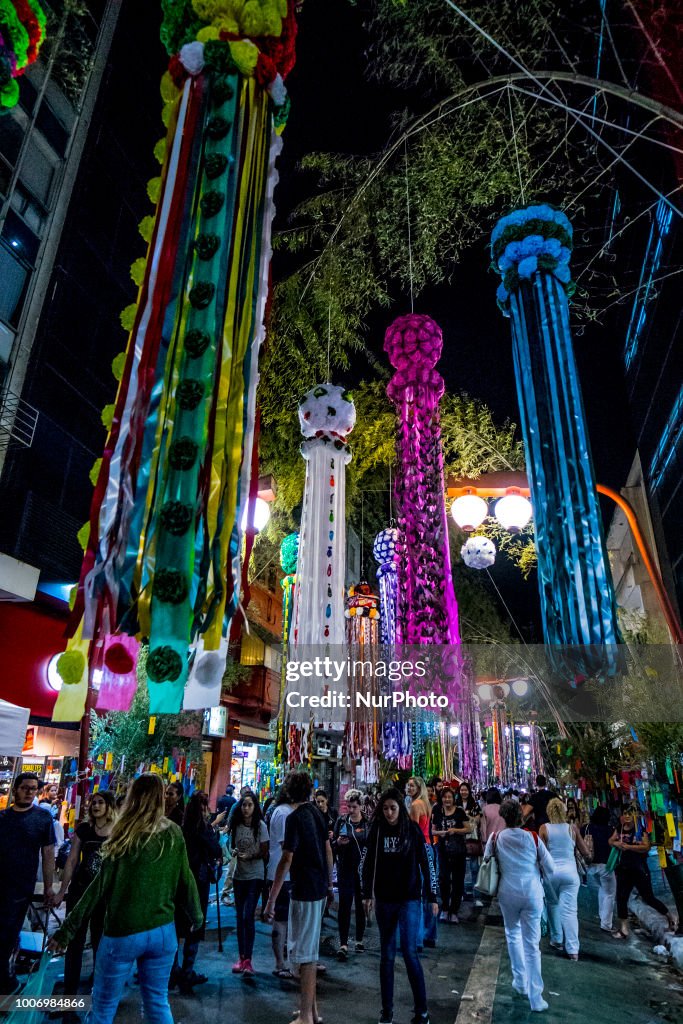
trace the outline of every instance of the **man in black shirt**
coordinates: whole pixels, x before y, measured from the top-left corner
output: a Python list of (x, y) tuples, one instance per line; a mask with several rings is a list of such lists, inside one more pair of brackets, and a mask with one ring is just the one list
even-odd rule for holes
[(332, 893), (333, 856), (328, 836), (327, 823), (317, 806), (309, 800), (314, 785), (306, 772), (297, 772), (288, 775), (287, 786), (293, 808), (286, 821), (282, 853), (265, 910), (266, 919), (273, 921), (276, 900), (285, 878), (289, 872), (291, 886), (290, 893), (289, 926), (290, 963), (300, 965), (300, 1013), (297, 1024), (317, 1024), (316, 980), (319, 943), (323, 916), (328, 896)]
[(224, 795), (220, 797), (217, 803), (216, 809), (217, 815), (225, 811), (229, 812), (237, 802), (236, 798), (234, 796), (234, 785), (228, 784), (226, 787)]
[(51, 813), (33, 804), (41, 785), (39, 777), (31, 773), (20, 773), (13, 784), (13, 804), (0, 813), (0, 862), (2, 866), (0, 877), (0, 994), (11, 994), (19, 988), (16, 976), (10, 968), (10, 960), (17, 946), (22, 924), (35, 889), (40, 855), (42, 859), (45, 905), (51, 907), (56, 900), (52, 890), (55, 850), (55, 835)]
[(547, 782), (546, 777), (542, 775), (538, 775), (536, 779), (537, 790), (530, 796), (529, 801), (534, 810), (534, 819), (537, 830), (543, 824), (549, 824), (549, 819), (547, 813), (547, 804), (557, 795), (547, 788)]

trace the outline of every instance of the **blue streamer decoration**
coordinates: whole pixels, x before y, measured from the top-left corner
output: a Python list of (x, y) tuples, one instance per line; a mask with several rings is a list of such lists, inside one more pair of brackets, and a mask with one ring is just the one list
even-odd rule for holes
[(526, 448), (527, 469), (534, 513), (539, 585), (545, 640), (550, 645), (580, 646), (580, 650), (556, 652), (555, 667), (570, 678), (582, 674), (593, 678), (617, 673), (621, 665), (615, 597), (607, 558), (589, 441), (570, 328), (568, 298), (572, 291), (569, 263), (573, 228), (564, 214), (544, 204), (513, 212), (499, 221), (492, 235), (493, 266), (503, 278), (497, 299), (512, 321), (513, 353), (522, 432)]

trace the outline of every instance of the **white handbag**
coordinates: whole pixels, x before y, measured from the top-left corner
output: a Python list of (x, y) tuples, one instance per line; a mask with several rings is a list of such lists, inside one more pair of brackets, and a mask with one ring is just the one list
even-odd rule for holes
[(496, 895), (498, 889), (500, 877), (499, 867), (496, 856), (496, 841), (497, 837), (494, 833), (492, 848), (492, 855), (490, 859), (482, 861), (478, 873), (475, 885), (476, 890), (484, 894), (492, 897)]

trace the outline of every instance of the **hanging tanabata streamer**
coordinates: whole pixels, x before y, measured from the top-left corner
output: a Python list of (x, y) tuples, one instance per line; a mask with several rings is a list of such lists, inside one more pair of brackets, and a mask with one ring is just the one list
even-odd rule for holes
[(0, 0), (0, 114), (16, 105), (19, 99), (19, 84), (17, 80), (36, 59), (45, 40), (46, 16), (38, 0)]
[[(355, 425), (356, 411), (350, 395), (341, 387), (327, 383), (313, 388), (308, 392), (299, 408), (299, 422), (304, 439), (301, 446), (302, 457), (307, 461), (300, 532), (292, 632), (289, 639), (296, 649), (309, 648), (305, 656), (322, 655), (332, 647), (336, 647), (338, 656), (345, 641), (344, 591), (346, 556), (346, 521), (345, 517), (346, 467), (352, 456), (346, 439)], [(299, 723), (297, 749), (290, 729), (289, 760), (291, 764), (305, 763), (310, 759), (312, 736), (310, 725)], [(326, 683), (324, 677), (313, 681), (316, 690), (321, 693)]]
[[(201, 652), (226, 652), (222, 642), (240, 600), (242, 515), (249, 492), (256, 411), (257, 361), (263, 337), (271, 247), (275, 166), (289, 102), (283, 82), (294, 64), (295, 0), (262, 0), (243, 4), (217, 0), (163, 0), (162, 39), (172, 59), (162, 81), (163, 119), (168, 131), (155, 150), (163, 169), (147, 188), (157, 213), (143, 221), (140, 232), (149, 243), (147, 255), (134, 263), (131, 273), (140, 288), (137, 304), (125, 311), (121, 321), (130, 332), (127, 352), (114, 362), (120, 383), (116, 403), (102, 414), (109, 433), (103, 457), (92, 470), (95, 487), (89, 526), (82, 534), (86, 547), (73, 622), (87, 639), (121, 630), (151, 638), (147, 669), (151, 713), (179, 711), (195, 639), (202, 636)], [(199, 652), (194, 661), (197, 671), (205, 658)]]
[(607, 558), (590, 448), (570, 328), (568, 300), (572, 287), (569, 265), (573, 230), (567, 216), (545, 204), (515, 211), (500, 220), (492, 232), (492, 258), (504, 281), (498, 288), (498, 303), (512, 322), (513, 353), (521, 422), (534, 515), (539, 584), (545, 641), (549, 645), (585, 645), (585, 650), (572, 655), (571, 665), (560, 656), (556, 665), (573, 675), (580, 673), (590, 676), (615, 673), (619, 665), (618, 645), (620, 640), (612, 582)]
[(390, 645), (396, 643), (398, 596), (396, 550), (398, 539), (398, 531), (396, 527), (390, 526), (378, 533), (373, 544), (373, 556), (378, 566), (377, 572), (380, 594), (380, 638), (382, 644)]
[(285, 704), (287, 649), (289, 642), (292, 619), (293, 605), (299, 547), (299, 532), (294, 532), (284, 538), (280, 547), (280, 564), (284, 575), (281, 581), (283, 593), (282, 616), (282, 659), (279, 703), (275, 757), (277, 764), (283, 763), (286, 752), (286, 709)]
[[(440, 327), (429, 316), (410, 314), (397, 319), (386, 331), (384, 347), (396, 371), (387, 387), (387, 394), (397, 409), (398, 429), (396, 446), (398, 467), (394, 492), (399, 537), (396, 549), (399, 593), (396, 638), (403, 645), (442, 645), (442, 671), (433, 674), (430, 682), (434, 690), (448, 696), (453, 706), (459, 704), (466, 717), (472, 713), (470, 679), (461, 657), (454, 649), (460, 642), (457, 604), (453, 586), (448, 535), (440, 426), (439, 403), (444, 391), (444, 380), (435, 368), (442, 351), (443, 339)], [(413, 731), (413, 757), (418, 764), (423, 763), (426, 735), (417, 726)], [(467, 758), (474, 766), (482, 755), (479, 749), (467, 751)], [(469, 729), (461, 742), (469, 742)]]
[(349, 679), (348, 691), (350, 703), (342, 746), (343, 759), (349, 763), (362, 758), (362, 773), (364, 782), (375, 781), (379, 775), (378, 757), (379, 753), (380, 723), (376, 706), (367, 706), (356, 701), (355, 693), (362, 693), (365, 699), (379, 696), (381, 685), (375, 671), (375, 667), (378, 651), (380, 616), (380, 599), (365, 580), (349, 588), (346, 602), (347, 640), (350, 657), (355, 666)]

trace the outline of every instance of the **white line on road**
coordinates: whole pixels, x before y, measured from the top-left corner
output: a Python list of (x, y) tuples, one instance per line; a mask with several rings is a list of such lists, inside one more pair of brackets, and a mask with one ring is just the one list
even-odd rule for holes
[[(463, 992), (455, 1024), (470, 1024), (475, 1021), (479, 1024), (491, 1024), (492, 1013), (504, 940), (504, 932), (502, 928), (491, 925), (486, 925)], [(498, 908), (495, 903), (490, 910), (497, 912)]]

